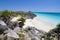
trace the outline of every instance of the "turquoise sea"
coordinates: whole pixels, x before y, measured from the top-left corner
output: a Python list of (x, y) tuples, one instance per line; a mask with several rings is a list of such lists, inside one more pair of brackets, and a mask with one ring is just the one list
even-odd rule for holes
[(50, 22), (52, 24), (56, 25), (60, 23), (60, 13), (55, 12), (57, 13), (53, 12), (33, 12), (33, 14), (37, 15), (37, 18)]

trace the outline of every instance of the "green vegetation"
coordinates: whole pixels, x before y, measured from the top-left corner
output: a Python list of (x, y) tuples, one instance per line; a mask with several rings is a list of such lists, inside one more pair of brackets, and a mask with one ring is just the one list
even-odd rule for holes
[(26, 29), (23, 31), (27, 32), (30, 30)]
[[(29, 12), (23, 12), (23, 11), (9, 11), (9, 10), (0, 11), (0, 18), (2, 15), (9, 16), (11, 18), (11, 17), (14, 17), (20, 15), (22, 17), (25, 18), (27, 15), (29, 16), (29, 15), (32, 15), (33, 18), (36, 16), (35, 14), (32, 14), (32, 12), (30, 11)], [(30, 14), (28, 15), (28, 14)]]
[(20, 19), (17, 20), (20, 21), (25, 22), (26, 18), (25, 20), (22, 16)]
[(20, 40), (24, 40), (24, 35), (25, 34), (21, 33), (19, 34)]

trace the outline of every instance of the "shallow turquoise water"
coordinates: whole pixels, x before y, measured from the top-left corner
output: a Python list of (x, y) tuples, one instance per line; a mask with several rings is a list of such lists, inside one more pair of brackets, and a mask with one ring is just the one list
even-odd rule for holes
[(38, 17), (50, 22), (54, 24), (56, 24), (60, 23), (60, 13), (48, 12), (34, 12), (32, 13), (37, 15), (37, 17)]

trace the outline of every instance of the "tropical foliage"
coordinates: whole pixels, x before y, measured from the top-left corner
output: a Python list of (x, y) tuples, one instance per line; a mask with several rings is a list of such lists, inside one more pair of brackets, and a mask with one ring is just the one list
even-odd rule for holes
[(24, 35), (25, 34), (21, 33), (19, 34), (20, 40), (24, 40)]

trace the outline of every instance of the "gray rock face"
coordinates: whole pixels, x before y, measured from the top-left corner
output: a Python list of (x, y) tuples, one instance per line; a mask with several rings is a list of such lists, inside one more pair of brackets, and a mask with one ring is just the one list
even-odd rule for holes
[(9, 21), (6, 21), (7, 26), (11, 29), (13, 30), (15, 27), (13, 23), (12, 22), (8, 20)]
[(5, 30), (9, 30), (8, 29), (7, 27), (0, 24), (0, 34), (4, 33)]
[(26, 15), (26, 19), (32, 19), (37, 16), (31, 12), (30, 12)]
[[(24, 37), (23, 38), (24, 40), (40, 40), (42, 35), (43, 36), (45, 32), (41, 30), (39, 30), (33, 27), (28, 27), (26, 28), (28, 30), (28, 32), (25, 32), (23, 28), (22, 29), (19, 27), (19, 24), (15, 25), (10, 21), (10, 19), (9, 20), (7, 19), (7, 20), (4, 25), (1, 24), (0, 26), (0, 32), (2, 35), (3, 33), (7, 33), (8, 34), (7, 36), (8, 36), (7, 38), (8, 40), (14, 40), (14, 39), (19, 40), (15, 38), (13, 38), (12, 36), (16, 37), (18, 35), (19, 36), (19, 34), (22, 32), (24, 34)], [(26, 15), (26, 17), (27, 19), (33, 19), (36, 15), (30, 13)], [(5, 30), (12, 29), (10, 31), (8, 31), (8, 33), (7, 33), (7, 31)], [(16, 36), (14, 36), (14, 33), (16, 34)], [(6, 37), (3, 38), (6, 39)], [(21, 39), (21, 36), (20, 39)], [(13, 33), (13, 32), (15, 32)], [(11, 36), (9, 37), (9, 36)], [(11, 31), (11, 32), (10, 32)], [(9, 34), (8, 33), (9, 33)], [(12, 33), (13, 33), (13, 34)], [(9, 36), (8, 35), (9, 35)]]
[(29, 27), (26, 29), (30, 29), (28, 32), (29, 36), (31, 36), (31, 39), (34, 40), (40, 40), (42, 36), (43, 36), (45, 32), (41, 30), (39, 30), (33, 27)]

